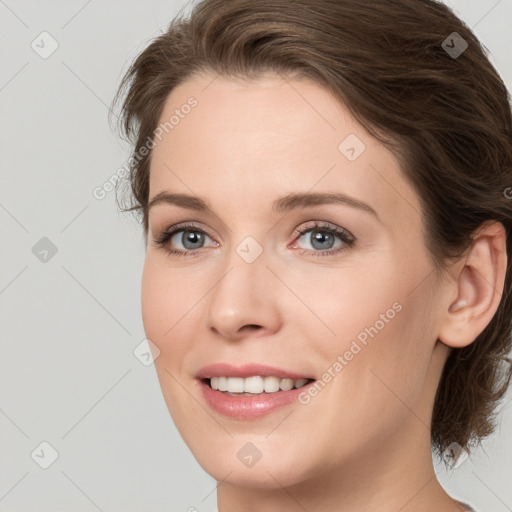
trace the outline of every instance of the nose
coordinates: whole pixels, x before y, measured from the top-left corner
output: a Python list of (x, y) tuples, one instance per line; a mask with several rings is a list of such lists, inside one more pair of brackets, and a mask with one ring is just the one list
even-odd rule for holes
[(262, 253), (255, 261), (248, 263), (233, 249), (221, 275), (216, 279), (216, 283), (209, 295), (208, 320), (208, 328), (218, 336), (231, 340), (239, 340), (245, 337), (261, 337), (275, 332), (280, 328), (281, 316), (279, 306), (279, 295), (275, 291), (280, 282), (267, 266), (266, 259)]

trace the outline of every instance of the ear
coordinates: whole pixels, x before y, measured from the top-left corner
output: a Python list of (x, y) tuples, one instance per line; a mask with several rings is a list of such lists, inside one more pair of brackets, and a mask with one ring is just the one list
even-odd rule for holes
[(438, 336), (439, 340), (450, 347), (457, 348), (464, 347), (472, 343), (491, 321), (499, 305), (503, 291), (507, 264), (506, 241), (506, 231), (501, 223), (493, 221), (480, 226), (472, 236), (472, 244), (466, 251), (463, 257), (455, 266), (456, 272), (454, 281), (449, 285), (446, 303), (443, 307), (442, 316)]

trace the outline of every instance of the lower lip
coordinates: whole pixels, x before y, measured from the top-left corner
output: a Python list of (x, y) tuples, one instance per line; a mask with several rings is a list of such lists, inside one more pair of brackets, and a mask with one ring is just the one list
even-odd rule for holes
[(288, 391), (281, 391), (270, 393), (264, 393), (252, 396), (231, 396), (219, 391), (213, 389), (203, 380), (199, 380), (199, 382), (203, 396), (208, 405), (214, 410), (223, 415), (240, 419), (252, 419), (264, 416), (272, 412), (281, 407), (298, 401), (298, 396), (316, 382), (315, 380), (299, 388), (295, 388)]

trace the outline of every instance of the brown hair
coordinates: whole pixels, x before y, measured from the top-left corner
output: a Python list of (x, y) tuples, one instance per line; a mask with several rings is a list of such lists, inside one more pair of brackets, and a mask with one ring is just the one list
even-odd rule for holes
[[(432, 445), (438, 455), (454, 442), (467, 449), (495, 430), (495, 408), (506, 391), (512, 371), (507, 356), (512, 346), (512, 201), (506, 192), (512, 185), (512, 125), (509, 93), (475, 35), (446, 5), (434, 0), (221, 0), (204, 0), (197, 4), (189, 17), (178, 15), (164, 33), (154, 39), (131, 64), (114, 99), (114, 105), (126, 90), (120, 120), (123, 132), (134, 145), (130, 166), (131, 205), (123, 209), (141, 212), (145, 238), (148, 230), (147, 213), (151, 152), (143, 156), (138, 151), (153, 137), (167, 96), (177, 86), (198, 72), (211, 72), (226, 76), (251, 78), (268, 71), (311, 80), (333, 93), (368, 131), (396, 154), (404, 174), (420, 197), (424, 218), (425, 243), (440, 276), (452, 259), (460, 257), (471, 242), (474, 231), (486, 221), (499, 220), (506, 230), (508, 261), (504, 292), (495, 316), (474, 342), (465, 348), (453, 349), (446, 363), (435, 400), (431, 431)], [(460, 56), (449, 51), (464, 48), (462, 38), (468, 45)]]

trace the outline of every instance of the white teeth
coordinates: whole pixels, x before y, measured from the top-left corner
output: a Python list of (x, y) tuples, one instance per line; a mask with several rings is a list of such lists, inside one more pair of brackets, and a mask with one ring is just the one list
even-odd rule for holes
[(282, 379), (280, 383), (280, 388), (285, 391), (290, 390), (294, 387), (294, 382), (292, 379), (284, 378), (286, 379)]
[(256, 394), (277, 392), (281, 390), (286, 391), (304, 386), (309, 380), (305, 378), (295, 380), (288, 378), (281, 379), (277, 377), (273, 376), (264, 377), (260, 376), (252, 376), (247, 378), (233, 377), (210, 377), (210, 384), (212, 389), (232, 393), (245, 393)]
[(305, 379), (300, 379), (296, 380), (294, 386), (297, 388), (301, 387), (307, 383), (308, 381), (308, 379), (307, 379), (303, 378)]
[(232, 392), (243, 393), (244, 391), (244, 379), (242, 378), (238, 378), (234, 377), (236, 378), (230, 378), (228, 383), (230, 384), (226, 383), (227, 391)]
[(217, 383), (217, 389), (220, 391), (227, 391), (227, 381), (226, 377), (219, 377)]
[(271, 377), (266, 377), (264, 380), (264, 391), (267, 393), (275, 392), (279, 391), (280, 387), (280, 379), (277, 377), (269, 376)]
[[(243, 392), (251, 393), (256, 394), (262, 393), (264, 390), (264, 379), (259, 376), (249, 377), (244, 379), (243, 386), (244, 387)], [(232, 392), (230, 384), (231, 378), (228, 378), (228, 392)]]

